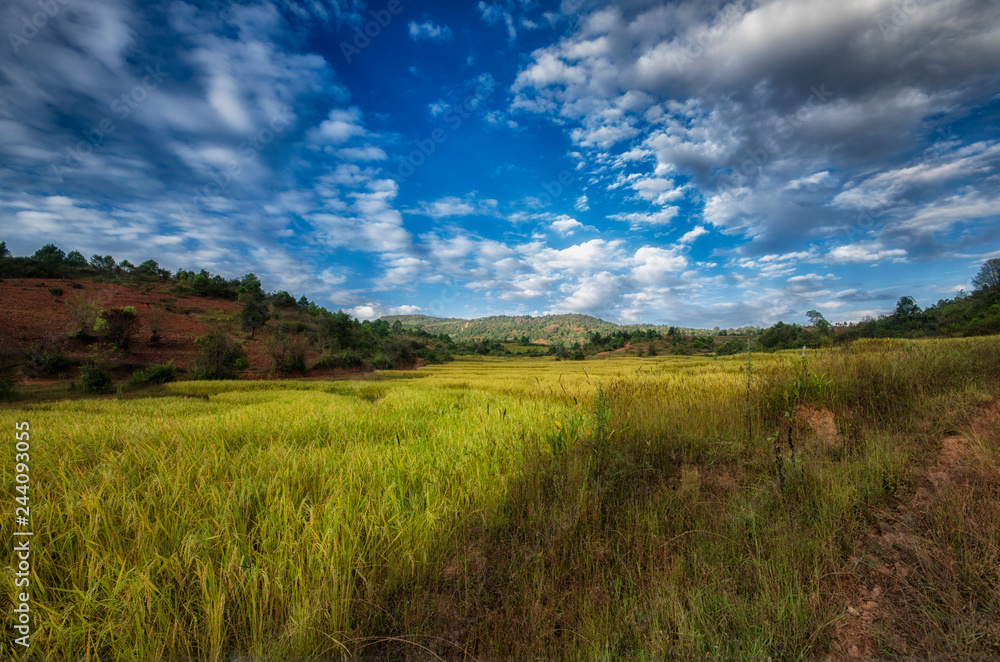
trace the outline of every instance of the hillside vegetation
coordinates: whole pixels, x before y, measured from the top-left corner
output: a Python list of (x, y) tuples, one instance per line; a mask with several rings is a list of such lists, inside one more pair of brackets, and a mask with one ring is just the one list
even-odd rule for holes
[(418, 315), (385, 316), (380, 318), (392, 324), (398, 320), (407, 329), (421, 328), (431, 333), (445, 333), (457, 341), (477, 341), (485, 339), (493, 341), (520, 341), (526, 338), (528, 343), (549, 344), (559, 341), (569, 345), (575, 342), (585, 343), (593, 332), (607, 335), (619, 330), (631, 332), (638, 330), (645, 332), (649, 328), (665, 335), (671, 327), (651, 324), (620, 325), (587, 315), (575, 314), (533, 316), (528, 315), (520, 316), (494, 316), (472, 319), (440, 318)]

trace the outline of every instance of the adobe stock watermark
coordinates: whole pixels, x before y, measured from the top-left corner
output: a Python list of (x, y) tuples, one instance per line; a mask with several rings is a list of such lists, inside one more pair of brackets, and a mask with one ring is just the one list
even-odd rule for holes
[(388, 27), (396, 16), (403, 12), (404, 7), (401, 0), (389, 0), (384, 9), (369, 11), (371, 18), (361, 26), (355, 28), (352, 43), (341, 41), (339, 47), (345, 60), (349, 64), (354, 56), (359, 54), (372, 43), (375, 39), (379, 37), (383, 30)]
[(881, 16), (876, 20), (876, 24), (883, 38), (888, 39), (897, 33), (913, 16), (919, 8), (926, 4), (927, 0), (902, 0), (895, 4), (887, 16)]
[(182, 214), (189, 219), (191, 214), (198, 204), (208, 202), (209, 198), (218, 196), (240, 177), (245, 166), (251, 162), (271, 144), (281, 132), (287, 129), (290, 123), (287, 117), (279, 112), (271, 116), (266, 126), (256, 131), (238, 145), (237, 150), (237, 157), (231, 160), (221, 169), (208, 175), (208, 181), (194, 189), (190, 203), (182, 209)]
[[(418, 139), (413, 142), (415, 149), (408, 154), (400, 158), (400, 162), (395, 172), (387, 175), (397, 181), (406, 180), (437, 151), (438, 147), (446, 142), (449, 136), (448, 132), (439, 127), (433, 130), (428, 137)], [(497, 83), (490, 77), (488, 81), (480, 84), (475, 93), (466, 97), (460, 102), (456, 104), (449, 104), (447, 109), (441, 114), (441, 118), (453, 132), (459, 130), (465, 121), (483, 108), (485, 102), (492, 97)]]
[(7, 36), (14, 54), (18, 54), (21, 48), (29, 43), (61, 10), (65, 6), (74, 0), (36, 0), (36, 4), (41, 10), (30, 15), (22, 15), (20, 20), (21, 26), (18, 32), (9, 31)]
[[(86, 157), (104, 146), (106, 140), (118, 127), (111, 116), (105, 116), (94, 125), (80, 132), (84, 139), (66, 148), (65, 155), (60, 162), (54, 161), (49, 164), (58, 182), (63, 183), (63, 174), (82, 165)], [(109, 108), (120, 121), (125, 121), (149, 96), (169, 75), (161, 70), (160, 65), (146, 67), (147, 74), (140, 83), (111, 101)]]
[(440, 317), (446, 313), (448, 306), (456, 301), (460, 290), (457, 288), (453, 279), (449, 278), (445, 283), (443, 288), (435, 299), (428, 304), (427, 311), (431, 316)]
[(564, 195), (568, 190), (569, 185), (576, 181), (572, 172), (568, 170), (562, 170), (558, 174), (555, 180), (548, 181), (542, 183), (543, 192), (534, 197), (539, 200), (542, 206), (547, 206), (553, 203)]
[(821, 84), (818, 88), (814, 86), (810, 87), (811, 94), (805, 103), (798, 110), (779, 119), (775, 135), (770, 135), (759, 145), (752, 147), (748, 147), (745, 151), (747, 158), (742, 162), (736, 175), (736, 182), (738, 187), (742, 187), (758, 175), (773, 156), (782, 150), (782, 142), (790, 141), (804, 124), (809, 113), (816, 108), (827, 103), (833, 94), (825, 88), (825, 84)]

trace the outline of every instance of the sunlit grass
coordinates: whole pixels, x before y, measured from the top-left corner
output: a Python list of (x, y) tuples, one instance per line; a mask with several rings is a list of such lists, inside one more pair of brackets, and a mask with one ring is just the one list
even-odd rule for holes
[[(341, 381), (179, 382), (136, 397), (53, 402), (0, 409), (0, 427), (13, 431), (15, 421), (30, 421), (33, 568), (34, 650), (41, 656), (117, 658), (336, 656), (343, 654), (538, 655), (564, 657), (814, 656), (828, 644), (827, 624), (839, 615), (824, 593), (874, 509), (889, 501), (927, 454), (935, 438), (996, 393), (1000, 342), (994, 338), (950, 341), (877, 341), (810, 354), (805, 367), (792, 365), (797, 352), (753, 356), (749, 391), (745, 357), (645, 357), (576, 362), (539, 358), (461, 358), (453, 363)], [(775, 480), (774, 433), (784, 433), (785, 394), (797, 370), (826, 375), (823, 389), (808, 394), (811, 402), (834, 413), (844, 446), (815, 452), (780, 450), (787, 481)], [(4, 460), (3, 495), (13, 504), (12, 463)], [(599, 387), (607, 410), (604, 424), (594, 415)], [(13, 522), (0, 519), (0, 536), (10, 540)], [(2, 654), (15, 653), (6, 628)]]

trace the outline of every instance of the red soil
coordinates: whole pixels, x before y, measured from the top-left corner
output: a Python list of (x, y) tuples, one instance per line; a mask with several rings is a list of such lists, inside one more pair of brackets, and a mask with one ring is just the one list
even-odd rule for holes
[[(134, 306), (140, 319), (124, 362), (136, 365), (162, 364), (172, 360), (179, 368), (190, 369), (199, 351), (194, 339), (206, 333), (212, 325), (203, 318), (224, 316), (235, 320), (242, 307), (236, 302), (179, 294), (170, 290), (171, 285), (157, 284), (128, 285), (61, 279), (8, 279), (0, 282), (0, 338), (22, 350), (45, 339), (61, 343), (67, 356), (78, 360), (90, 357), (90, 344), (67, 340), (67, 334), (82, 327), (83, 323), (76, 311), (84, 304), (94, 302), (100, 308)], [(256, 338), (247, 342), (246, 347), (250, 369), (246, 377), (266, 378), (272, 361), (267, 351), (263, 333), (258, 333)], [(310, 371), (309, 376), (319, 378), (343, 375), (343, 370)], [(160, 340), (153, 343), (150, 322), (158, 323)], [(63, 294), (55, 297), (48, 288), (62, 288)], [(316, 352), (306, 355), (309, 364), (316, 359)]]

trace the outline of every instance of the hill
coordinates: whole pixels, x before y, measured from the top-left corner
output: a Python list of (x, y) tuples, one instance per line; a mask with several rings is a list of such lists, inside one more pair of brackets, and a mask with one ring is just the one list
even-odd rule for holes
[[(499, 341), (514, 341), (526, 336), (530, 342), (538, 344), (549, 344), (559, 341), (568, 344), (576, 342), (585, 343), (593, 332), (608, 335), (620, 330), (628, 332), (653, 330), (666, 336), (671, 326), (649, 324), (621, 325), (583, 314), (561, 314), (534, 317), (529, 315), (519, 316), (502, 315), (471, 319), (433, 317), (424, 315), (410, 315), (388, 316), (380, 318), (391, 324), (398, 320), (407, 329), (421, 328), (432, 334), (447, 334), (459, 342), (484, 340)], [(706, 334), (711, 332), (694, 329), (682, 329), (677, 326), (676, 331), (688, 334)]]

